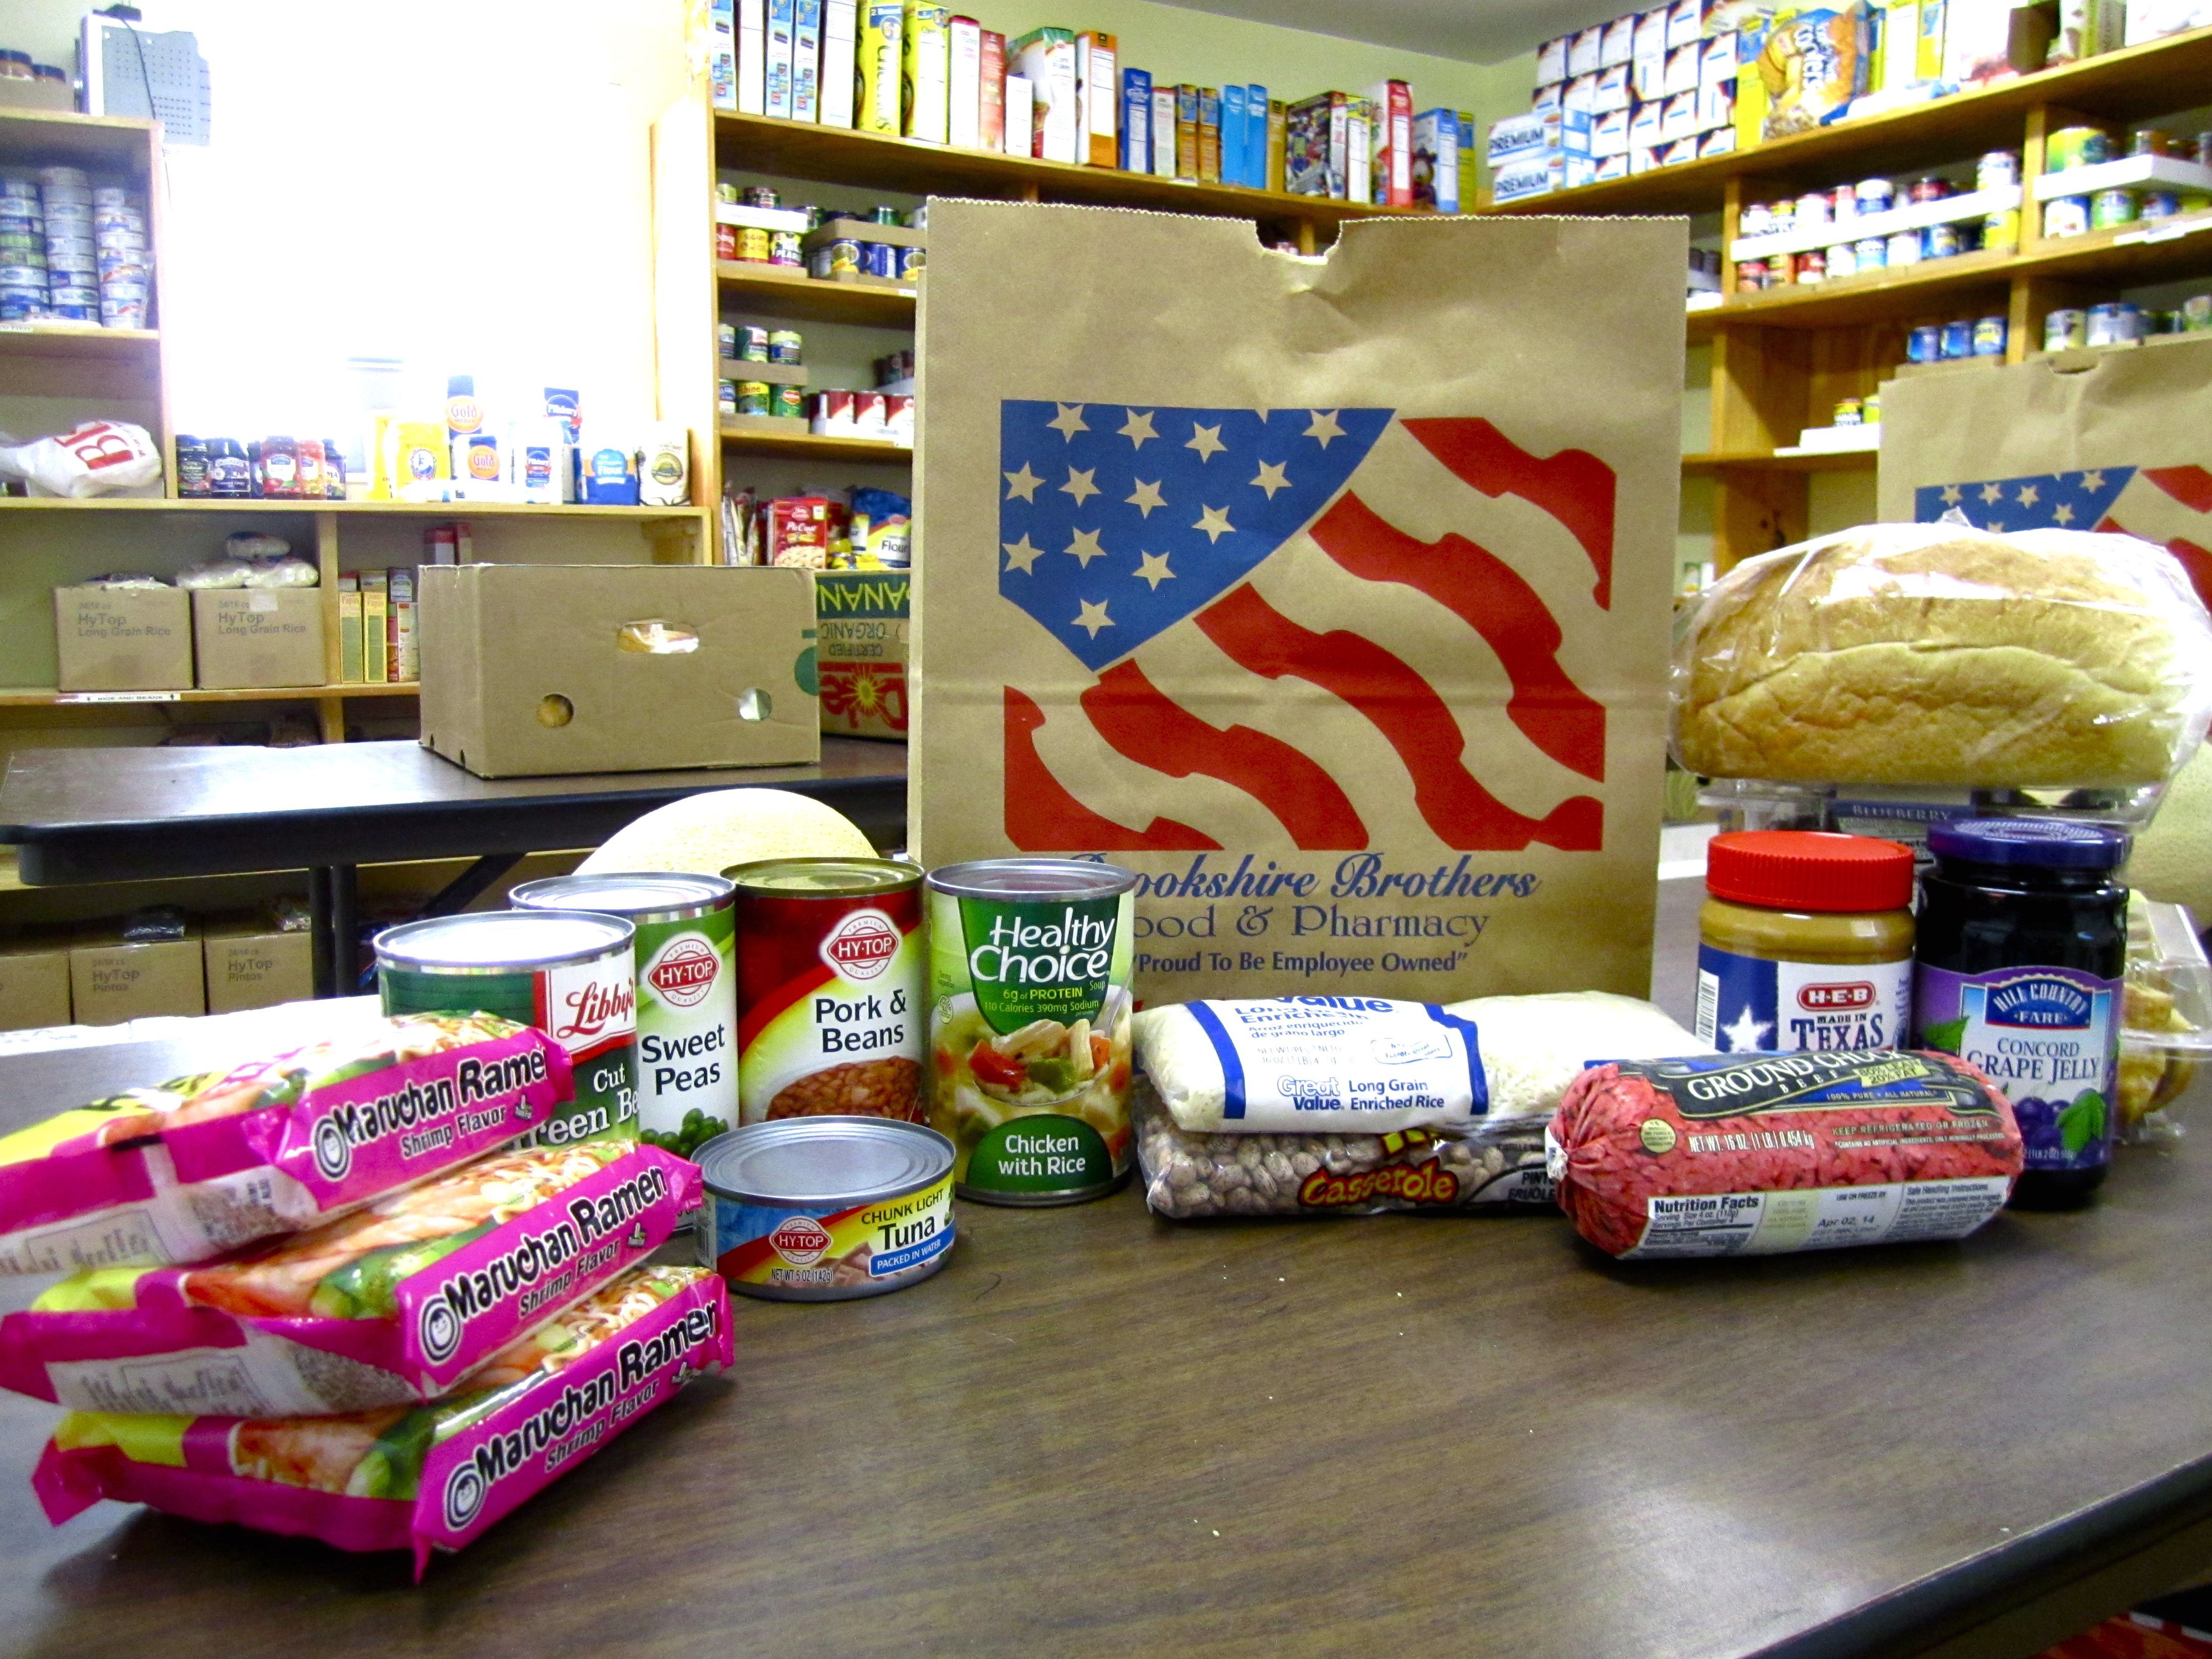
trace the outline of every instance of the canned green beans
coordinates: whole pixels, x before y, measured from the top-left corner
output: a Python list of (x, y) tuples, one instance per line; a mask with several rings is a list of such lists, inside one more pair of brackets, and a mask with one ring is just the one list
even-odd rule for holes
[(735, 1033), (734, 888), (721, 877), (689, 873), (582, 873), (525, 883), (512, 890), (509, 902), (520, 910), (583, 910), (622, 916), (635, 928), (640, 1139), (683, 1157), (692, 1157), (705, 1141), (732, 1127), (738, 1119)]
[(1080, 860), (1002, 858), (944, 866), (927, 877), (931, 972), (931, 1123), (956, 1144), (955, 1182), (962, 1196), (996, 1203), (1031, 1206), (1071, 1203), (1105, 1195), (1128, 1176), (1133, 1144), (1129, 1112), (1134, 874), (1111, 866)]
[(386, 1014), (483, 1011), (538, 1028), (562, 1045), (574, 1063), (575, 1095), (522, 1143), (553, 1146), (587, 1139), (635, 1137), (637, 1120), (635, 987), (632, 924), (617, 916), (577, 911), (539, 910), (469, 913), (411, 922), (385, 930), (374, 941), (383, 1009)]

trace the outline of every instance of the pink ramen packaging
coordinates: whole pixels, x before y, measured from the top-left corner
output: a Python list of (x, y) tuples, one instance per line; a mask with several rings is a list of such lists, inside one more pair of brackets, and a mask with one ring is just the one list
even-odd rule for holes
[(422, 1406), (393, 1406), (337, 1416), (264, 1419), (72, 1413), (58, 1428), (33, 1478), (46, 1513), (57, 1525), (103, 1498), (137, 1503), (191, 1518), (316, 1538), (348, 1551), (413, 1548), (418, 1580), (432, 1550), (456, 1550), (669, 1398), (692, 1376), (727, 1368), (733, 1356), (726, 1287), (717, 1274), (693, 1266), (638, 1267), (531, 1334), (507, 1345), (452, 1393)]
[(573, 1094), (568, 1055), (538, 1031), (483, 1013), (415, 1015), (378, 1021), (368, 1033), (122, 1093), (54, 1116), (0, 1140), (0, 1272), (21, 1273), (194, 1262), (306, 1225), (452, 1167), (516, 1137)]
[(596, 1141), (489, 1156), (306, 1232), (198, 1267), (84, 1270), (48, 1289), (28, 1310), (0, 1320), (0, 1386), (83, 1410), (264, 1417), (354, 1411), (427, 1400), (451, 1388), (503, 1346), (601, 1285), (665, 1243), (680, 1214), (701, 1202), (697, 1167), (653, 1148), (624, 1141)]

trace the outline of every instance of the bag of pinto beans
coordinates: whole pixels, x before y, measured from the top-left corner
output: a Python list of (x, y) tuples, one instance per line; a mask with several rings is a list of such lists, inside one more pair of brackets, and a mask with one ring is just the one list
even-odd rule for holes
[(1147, 1010), (1137, 1015), (1139, 1153), (1148, 1206), (1166, 1218), (1499, 1212), (1558, 1204), (1585, 1239), (1615, 1256), (1642, 1258), (1768, 1253), (1966, 1236), (2002, 1208), (2023, 1164), (2020, 1133), (2005, 1097), (1971, 1066), (1948, 1055), (1891, 1051), (1718, 1055), (1651, 1004), (1603, 993), (1490, 998), (1443, 1006), (1332, 996), (1194, 1004)]

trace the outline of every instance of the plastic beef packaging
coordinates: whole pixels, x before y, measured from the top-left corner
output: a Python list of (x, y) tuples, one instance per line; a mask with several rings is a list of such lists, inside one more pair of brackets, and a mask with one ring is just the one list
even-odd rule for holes
[(2212, 713), (2212, 621), (2170, 553), (2132, 537), (2048, 530), (1997, 535), (1954, 523), (1867, 526), (1747, 560), (1708, 589), (1678, 619), (1671, 687), (1674, 754), (1685, 769), (1705, 776), (1793, 782), (2012, 788), (2127, 788), (2162, 784), (2203, 739)]
[(1953, 1056), (1930, 1053), (1871, 1050), (1730, 1054), (1612, 1063), (1590, 1069), (1571, 1087), (1547, 1132), (1550, 1168), (1561, 1206), (1585, 1240), (1621, 1258), (1673, 1258), (1784, 1253), (1864, 1244), (1964, 1237), (1997, 1213), (2024, 1165), (2021, 1133), (2008, 1100), (1978, 1070)]
[(0, 1272), (25, 1273), (100, 1267), (151, 1267), (205, 1261), (264, 1237), (290, 1231), (447, 1169), (514, 1138), (572, 1095), (568, 1054), (538, 1031), (488, 1014), (431, 1014), (380, 1019), (364, 1033), (122, 1093), (61, 1114), (0, 1139)]
[(350, 1552), (412, 1548), (418, 1581), (433, 1550), (455, 1551), (665, 1401), (692, 1377), (726, 1369), (733, 1358), (726, 1286), (711, 1270), (684, 1266), (638, 1267), (531, 1334), (509, 1343), (458, 1388), (436, 1401), (331, 1416), (255, 1419), (200, 1415), (129, 1416), (76, 1411), (63, 1420), (37, 1464), (33, 1487), (55, 1525), (106, 1497), (200, 1520), (315, 1538)]
[(64, 1279), (0, 1323), (0, 1385), (78, 1409), (130, 1413), (196, 1412), (260, 1417), (355, 1411), (429, 1399), (450, 1388), (501, 1346), (651, 1253), (701, 1200), (697, 1166), (654, 1148), (617, 1140), (493, 1154), (309, 1231), (199, 1267), (86, 1270)]

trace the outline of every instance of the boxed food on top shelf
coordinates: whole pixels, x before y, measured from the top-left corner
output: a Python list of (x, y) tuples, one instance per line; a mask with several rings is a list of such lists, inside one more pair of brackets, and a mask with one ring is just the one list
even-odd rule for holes
[(190, 595), (149, 577), (127, 586), (98, 583), (54, 589), (59, 690), (68, 692), (179, 690), (193, 686), (193, 635)]
[(326, 681), (323, 598), (316, 587), (194, 589), (191, 594), (198, 686), (207, 690), (319, 686)]

